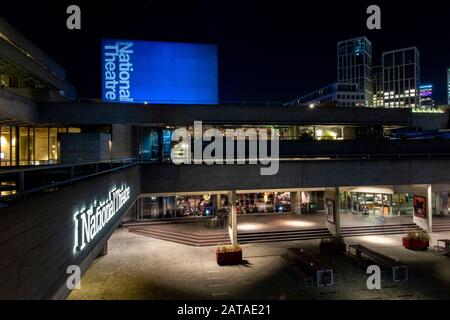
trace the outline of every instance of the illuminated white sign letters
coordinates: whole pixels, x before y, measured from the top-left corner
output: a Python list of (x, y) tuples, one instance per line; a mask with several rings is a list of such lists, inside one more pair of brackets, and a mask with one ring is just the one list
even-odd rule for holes
[(98, 233), (103, 229), (112, 218), (124, 205), (130, 199), (130, 187), (126, 186), (123, 186), (119, 189), (113, 189), (109, 194), (107, 199), (98, 203), (96, 201), (88, 208), (75, 213), (75, 246), (74, 248), (75, 252), (83, 250), (86, 245), (93, 240)]

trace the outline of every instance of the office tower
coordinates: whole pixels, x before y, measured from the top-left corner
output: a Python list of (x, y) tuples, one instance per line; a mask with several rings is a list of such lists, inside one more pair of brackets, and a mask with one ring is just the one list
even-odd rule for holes
[(420, 79), (420, 54), (416, 47), (411, 47), (385, 52), (384, 51), (382, 56), (383, 76), (384, 107), (416, 107), (420, 105), (419, 89)]
[(425, 85), (420, 85), (419, 90), (420, 101), (420, 105), (423, 107), (427, 107), (431, 108), (435, 107), (435, 102), (433, 99), (433, 85), (431, 84), (427, 84)]
[(448, 68), (447, 69), (447, 104), (449, 104), (450, 106), (450, 67)]
[(355, 83), (359, 85), (359, 91), (363, 93), (365, 106), (370, 106), (372, 103), (372, 78), (371, 74), (372, 62), (372, 45), (366, 37), (360, 37), (352, 39), (338, 42), (337, 47), (337, 58), (338, 84), (346, 84)]
[(373, 89), (372, 91), (373, 93), (372, 106), (377, 107), (382, 107), (384, 106), (384, 102), (383, 97), (384, 99), (383, 90), (383, 83), (382, 70), (382, 66), (380, 65), (376, 65), (378, 66), (373, 66), (372, 71), (372, 85)]

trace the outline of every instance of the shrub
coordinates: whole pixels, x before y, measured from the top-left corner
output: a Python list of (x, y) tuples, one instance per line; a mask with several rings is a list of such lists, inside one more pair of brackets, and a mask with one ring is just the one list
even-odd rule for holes
[(407, 239), (412, 240), (416, 240), (429, 241), (430, 239), (430, 237), (426, 231), (422, 230), (411, 230), (407, 233), (406, 237)]
[(223, 245), (218, 247), (217, 250), (220, 252), (234, 252), (241, 251), (240, 245), (238, 244), (234, 245)]

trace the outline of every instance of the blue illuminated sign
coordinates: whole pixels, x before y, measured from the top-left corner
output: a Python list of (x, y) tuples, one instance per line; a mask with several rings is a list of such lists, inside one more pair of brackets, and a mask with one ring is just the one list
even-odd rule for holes
[(217, 47), (213, 45), (162, 42), (103, 39), (102, 44), (102, 97), (104, 101), (123, 103), (148, 103), (201, 104), (218, 104), (217, 53)]

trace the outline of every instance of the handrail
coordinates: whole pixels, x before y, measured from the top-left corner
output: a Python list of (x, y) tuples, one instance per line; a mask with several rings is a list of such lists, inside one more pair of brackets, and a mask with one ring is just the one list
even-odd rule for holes
[(5, 174), (11, 174), (23, 172), (33, 171), (48, 170), (62, 168), (90, 165), (109, 163), (137, 163), (137, 158), (121, 158), (123, 159), (99, 160), (95, 161), (91, 160), (86, 160), (86, 162), (81, 161), (79, 162), (59, 164), (41, 165), (37, 165), (30, 167), (24, 166), (21, 168), (17, 166), (9, 170), (8, 167), (2, 167), (0, 170), (0, 175)]
[[(92, 162), (82, 162), (74, 164), (66, 164), (45, 166), (41, 166), (30, 168), (26, 168), (0, 171), (0, 177), (11, 176), (15, 176), (11, 179), (15, 183), (11, 185), (6, 185), (6, 187), (11, 187), (10, 190), (15, 192), (15, 193), (4, 195), (0, 195), (0, 200), (5, 201), (14, 199), (33, 193), (49, 189), (58, 187), (107, 173), (113, 172), (139, 164), (134, 158), (127, 158), (125, 159), (120, 159)], [(43, 173), (55, 169), (70, 169), (63, 173), (68, 176), (59, 181), (53, 181), (50, 183), (42, 182), (43, 184), (26, 188), (26, 183), (27, 173), (43, 171)], [(77, 176), (75, 168), (85, 166), (87, 165), (94, 166), (95, 172), (91, 170), (83, 172)], [(111, 164), (106, 168), (100, 168), (99, 164)], [(32, 174), (31, 179), (37, 179)], [(112, 166), (118, 164), (118, 166)]]

